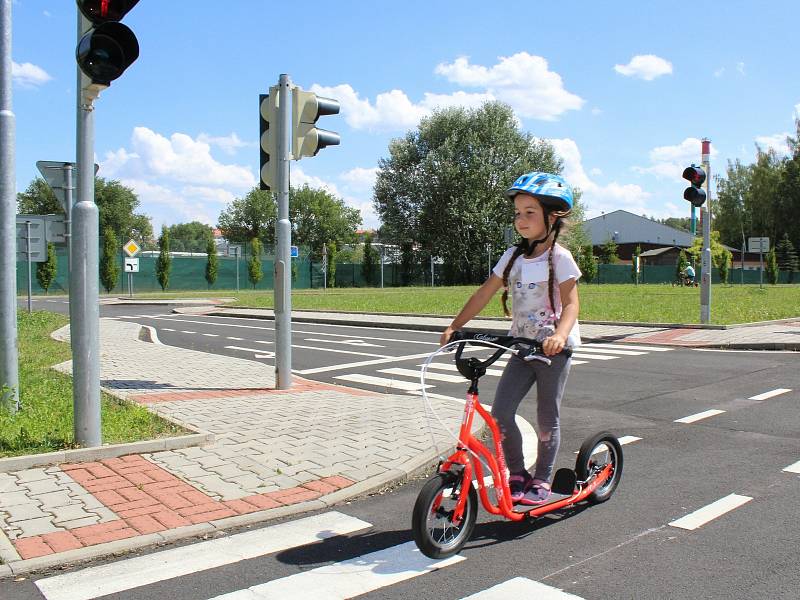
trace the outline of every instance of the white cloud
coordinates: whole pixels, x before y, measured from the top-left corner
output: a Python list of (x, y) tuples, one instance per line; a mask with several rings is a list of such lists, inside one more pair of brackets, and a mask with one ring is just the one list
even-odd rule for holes
[(594, 176), (601, 176), (603, 173), (601, 169), (596, 167), (590, 170), (590, 174)]
[(374, 131), (403, 130), (416, 127), (421, 119), (431, 114), (434, 109), (455, 106), (476, 108), (488, 101), (499, 100), (508, 103), (520, 117), (554, 120), (568, 110), (579, 110), (584, 103), (583, 99), (565, 90), (560, 74), (550, 71), (546, 59), (523, 52), (509, 57), (500, 57), (499, 62), (490, 68), (478, 65), (471, 65), (466, 57), (459, 57), (451, 64), (442, 63), (436, 66), (435, 73), (443, 76), (449, 81), (465, 87), (484, 88), (476, 93), (460, 90), (447, 94), (426, 92), (420, 101), (413, 102), (403, 90), (395, 89), (378, 94), (373, 101), (363, 97), (349, 84), (330, 86), (312, 85), (311, 90), (318, 94), (339, 99), (346, 122), (355, 129), (365, 129)]
[(345, 182), (349, 187), (363, 191), (372, 191), (379, 170), (377, 167), (367, 168), (357, 167), (340, 175), (339, 178)]
[(38, 66), (31, 63), (25, 63), (19, 64), (12, 61), (12, 81), (21, 87), (27, 89), (32, 89), (43, 85), (53, 79), (45, 70)]
[(668, 61), (655, 55), (648, 54), (646, 55), (637, 55), (632, 58), (627, 65), (617, 64), (614, 68), (615, 71), (625, 76), (632, 77), (636, 77), (646, 81), (650, 81), (660, 76), (673, 73), (672, 64)]
[[(672, 178), (679, 177), (683, 170), (692, 163), (701, 164), (701, 139), (690, 137), (684, 139), (680, 144), (653, 148), (649, 154), (651, 165), (644, 167), (635, 165), (632, 169), (637, 173), (654, 175), (659, 178)], [(717, 156), (718, 152), (712, 143), (711, 148), (711, 158)]]
[(136, 191), (141, 203), (140, 211), (152, 217), (154, 229), (158, 231), (162, 225), (196, 220), (213, 225), (226, 205), (236, 197), (244, 194), (257, 183), (256, 176), (245, 166), (220, 163), (212, 156), (210, 144), (181, 133), (175, 133), (167, 137), (144, 127), (136, 127), (132, 134), (130, 146), (107, 152), (101, 163), (100, 176), (118, 179)]
[(725, 67), (719, 67), (721, 68), (714, 70), (713, 74), (715, 78), (719, 78), (723, 76), (726, 70)]
[(788, 132), (785, 132), (772, 135), (757, 136), (755, 139), (756, 144), (763, 150), (773, 149), (778, 155), (787, 155), (791, 153), (786, 139), (792, 135)]
[(598, 215), (602, 212), (624, 209), (637, 214), (645, 212), (654, 213), (648, 202), (652, 195), (636, 184), (621, 184), (614, 182), (602, 186), (594, 182), (586, 173), (582, 164), (581, 154), (575, 141), (568, 138), (563, 139), (548, 139), (564, 163), (563, 175), (570, 185), (580, 188), (582, 192), (582, 201), (588, 218)]
[(800, 119), (800, 103), (799, 103), (794, 106), (794, 110), (793, 119)]
[(227, 136), (216, 137), (203, 133), (198, 135), (197, 141), (218, 147), (227, 154), (231, 155), (235, 154), (238, 149), (247, 146), (252, 146), (253, 144), (241, 140), (235, 132)]
[(445, 77), (450, 81), (466, 87), (476, 87), (485, 88), (485, 93), (511, 105), (521, 117), (545, 120), (554, 120), (568, 110), (579, 110), (585, 102), (582, 98), (565, 90), (560, 74), (550, 70), (547, 61), (543, 57), (521, 52), (508, 57), (499, 57), (499, 62), (491, 67), (470, 64), (468, 57), (460, 57), (450, 64), (442, 63), (436, 66), (435, 72)]
[(592, 115), (597, 116), (601, 114), (602, 114), (603, 111), (599, 108), (595, 107), (596, 108), (592, 108), (590, 112), (591, 112)]
[(738, 72), (742, 75), (746, 75), (745, 68), (745, 63), (743, 62), (738, 62), (736, 66), (737, 72)]

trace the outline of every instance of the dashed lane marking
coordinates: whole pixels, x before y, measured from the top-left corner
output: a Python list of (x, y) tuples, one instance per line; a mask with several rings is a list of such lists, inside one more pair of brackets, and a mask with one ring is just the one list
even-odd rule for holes
[(673, 422), (688, 424), (692, 423), (714, 416), (715, 416), (723, 413), (727, 411), (716, 409), (711, 409), (698, 413), (679, 419), (678, 419)]
[(677, 520), (670, 522), (669, 525), (673, 527), (689, 530), (694, 530), (711, 521), (747, 503), (754, 498), (735, 494), (730, 494)]
[(791, 389), (779, 388), (753, 396), (748, 399), (753, 400), (758, 400), (756, 401), (764, 400), (780, 395), (793, 391)]

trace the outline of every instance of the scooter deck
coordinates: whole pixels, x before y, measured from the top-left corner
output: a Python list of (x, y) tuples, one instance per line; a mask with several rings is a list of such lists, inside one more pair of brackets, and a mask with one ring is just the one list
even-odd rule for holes
[(525, 513), (533, 510), (537, 510), (552, 504), (563, 501), (571, 496), (570, 494), (559, 494), (552, 491), (546, 503), (533, 505), (517, 504), (514, 505), (513, 512), (518, 513)]

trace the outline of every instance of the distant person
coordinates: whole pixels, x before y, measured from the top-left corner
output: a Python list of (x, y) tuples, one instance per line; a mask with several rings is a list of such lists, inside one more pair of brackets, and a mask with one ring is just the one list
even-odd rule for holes
[[(565, 348), (575, 348), (581, 344), (577, 320), (579, 309), (577, 282), (581, 273), (571, 253), (564, 247), (556, 243), (573, 205), (573, 193), (566, 181), (559, 176), (540, 172), (521, 175), (506, 192), (515, 207), (514, 225), (522, 240), (503, 254), (489, 278), (471, 297), (441, 336), (440, 343), (444, 344), (486, 306), (500, 288), (504, 288), (502, 303), (506, 316), (511, 316), (507, 306), (509, 287), (513, 294), (513, 320), (509, 335), (534, 339), (542, 343), (543, 351), (551, 360), (550, 366), (538, 361), (526, 361), (512, 354), (499, 382), (491, 412), (502, 432), (502, 446), (510, 474), (509, 481), (512, 502), (527, 505), (545, 504), (550, 494), (552, 473), (560, 443), (560, 406), (572, 359), (561, 351)], [(538, 451), (533, 475), (526, 469), (522, 449), (522, 436), (514, 418), (519, 405), (534, 383), (537, 383), (537, 421)]]
[(693, 267), (689, 264), (684, 270), (684, 275), (686, 279), (687, 285), (694, 285), (695, 279), (695, 271)]

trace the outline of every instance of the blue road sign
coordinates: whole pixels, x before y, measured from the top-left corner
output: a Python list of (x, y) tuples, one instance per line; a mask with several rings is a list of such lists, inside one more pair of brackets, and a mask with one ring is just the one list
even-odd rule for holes
[(298, 258), (299, 256), (299, 250), (297, 246), (290, 246), (290, 257), (293, 258)]

